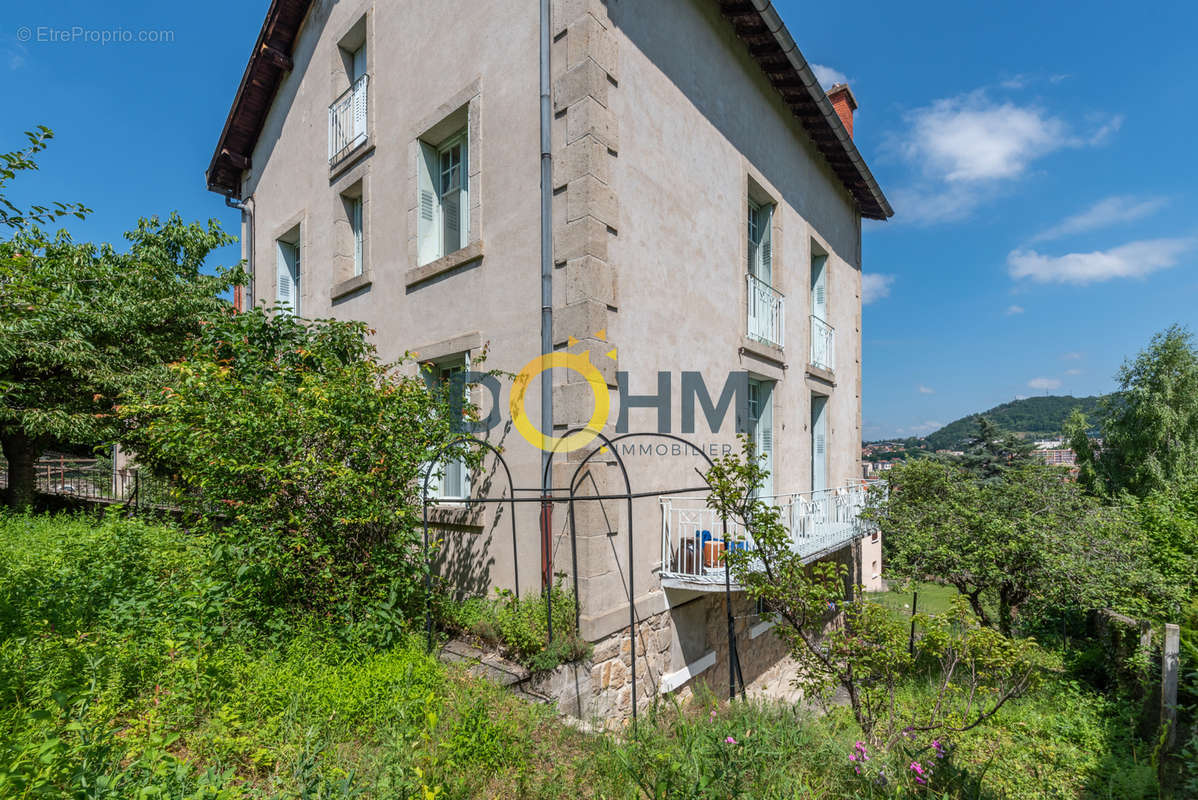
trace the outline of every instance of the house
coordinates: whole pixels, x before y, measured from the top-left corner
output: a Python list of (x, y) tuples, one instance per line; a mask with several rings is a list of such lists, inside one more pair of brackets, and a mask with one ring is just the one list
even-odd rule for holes
[[(451, 380), (486, 354), (485, 368), (552, 378), (550, 397), (528, 390), (512, 420), (509, 384), (488, 402), (504, 420), (485, 435), (502, 450), (517, 487), (538, 487), (545, 454), (533, 420), (551, 419), (554, 435), (596, 424), (612, 439), (622, 432), (674, 435), (625, 438), (606, 448), (600, 439), (551, 459), (552, 486), (569, 487), (585, 457), (576, 492), (609, 498), (575, 503), (571, 539), (567, 503), (552, 503), (545, 537), (537, 504), (466, 503), (511, 492), (492, 457), (476, 476), (451, 463), (438, 472), (432, 518), (447, 540), (437, 570), (465, 591), (504, 587), (538, 591), (546, 574), (565, 573), (578, 585), (581, 634), (594, 643), (593, 663), (574, 699), (583, 715), (626, 715), (634, 698), (687, 689), (696, 679), (729, 684), (729, 610), (740, 668), (747, 683), (770, 672), (784, 649), (734, 586), (726, 609), (719, 522), (695, 489), (707, 458), (738, 448), (737, 430), (748, 432), (772, 475), (762, 493), (782, 508), (805, 557), (844, 560), (859, 583), (876, 584), (881, 544), (861, 530), (861, 219), (886, 219), (893, 211), (851, 139), (856, 99), (846, 85), (823, 91), (773, 7), (761, 0), (553, 0), (548, 23), (551, 184), (542, 195), (539, 4), (488, 0), (400, 2), (273, 0), (206, 174), (209, 187), (243, 210), (243, 252), (254, 278), (246, 300), (310, 317), (354, 318), (368, 322), (384, 359), (415, 351), (430, 374)], [(551, 224), (551, 265), (542, 270), (542, 220)], [(637, 497), (629, 514), (621, 464)], [(560, 358), (543, 362), (543, 332)]]

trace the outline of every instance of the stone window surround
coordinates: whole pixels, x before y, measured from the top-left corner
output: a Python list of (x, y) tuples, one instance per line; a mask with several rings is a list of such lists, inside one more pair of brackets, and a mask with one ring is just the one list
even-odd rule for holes
[[(486, 523), (485, 512), (485, 504), (470, 504), (452, 500), (442, 502), (432, 498), (429, 508), (429, 522), (440, 527), (463, 529), (471, 533), (481, 533)], [(434, 362), (442, 362), (453, 356), (461, 354), (468, 358), (472, 352), (482, 349), (483, 339), (479, 331), (471, 331), (446, 339), (426, 344), (412, 352), (419, 364)]]
[(305, 276), (310, 275), (310, 265), (306, 266), (304, 261), (309, 260), (311, 235), (306, 208), (299, 211), (268, 233), (268, 263), (261, 266), (268, 270), (269, 281), (254, 280), (259, 286), (267, 283), (270, 287), (269, 294), (260, 297), (269, 308), (278, 304), (278, 256), (277, 243), (288, 235), (295, 228), (299, 227), (300, 271), (300, 283), (299, 302), (301, 313), (304, 313), (313, 296), (309, 288), (310, 280), (305, 280)]
[(343, 154), (336, 162), (330, 164), (330, 181), (336, 179), (345, 169), (374, 148), (375, 112), (374, 98), (378, 96), (377, 88), (373, 85), (375, 78), (375, 50), (373, 38), (373, 8), (368, 8), (354, 23), (347, 27), (338, 39), (330, 58), (330, 104), (351, 87), (350, 77), (352, 70), (352, 53), (360, 47), (366, 46), (366, 61), (365, 72), (368, 76), (366, 135), (363, 141)]
[(747, 336), (748, 324), (748, 287), (747, 283), (748, 259), (747, 215), (749, 202), (774, 205), (774, 210), (771, 216), (771, 285), (789, 299), (787, 288), (789, 276), (784, 266), (783, 221), (783, 207), (779, 199), (782, 195), (745, 159), (743, 163), (744, 183), (740, 211), (737, 217), (738, 223), (739, 258), (736, 277), (739, 286), (740, 306), (739, 318), (741, 350), (778, 363), (784, 363), (786, 349), (751, 339)]
[[(483, 258), (482, 233), (481, 173), (484, 155), (481, 143), (481, 78), (477, 78), (423, 118), (413, 127), (408, 136), (408, 248), (408, 263), (412, 265), (405, 273), (405, 285), (410, 287)], [(461, 126), (449, 123), (458, 114), (464, 115), (467, 134), (467, 171), (468, 229), (466, 246), (425, 264), (419, 264), (418, 176), (421, 140), (431, 143), (442, 141)]]
[[(329, 301), (336, 302), (350, 294), (368, 289), (373, 282), (372, 265), (371, 186), (369, 177), (368, 162), (359, 162), (341, 176), (332, 187), (332, 215), (334, 234), (333, 283), (329, 291)], [(345, 199), (356, 195), (362, 198), (363, 253), (361, 274), (353, 275), (352, 234), (349, 229), (348, 213), (345, 207)], [(347, 244), (352, 249), (348, 253), (342, 251)]]

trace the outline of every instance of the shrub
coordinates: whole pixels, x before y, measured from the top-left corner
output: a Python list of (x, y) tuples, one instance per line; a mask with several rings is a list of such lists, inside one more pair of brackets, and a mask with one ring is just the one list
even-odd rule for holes
[(260, 308), (209, 324), (188, 358), (171, 365), (157, 393), (130, 398), (120, 412), (131, 428), (129, 441), (142, 463), (160, 473), (173, 475), (182, 487), (179, 499), (214, 539), (220, 577), (239, 589), (242, 600), (270, 619), (278, 609), (313, 614), (391, 641), (404, 618), (420, 613), (423, 595), (420, 505), (420, 484), (437, 451), (456, 436), (450, 413), (462, 414), (442, 391), (433, 391), (418, 374), (402, 374), (403, 364), (381, 364), (362, 324), (329, 320), (304, 321), (285, 314), (269, 315)]

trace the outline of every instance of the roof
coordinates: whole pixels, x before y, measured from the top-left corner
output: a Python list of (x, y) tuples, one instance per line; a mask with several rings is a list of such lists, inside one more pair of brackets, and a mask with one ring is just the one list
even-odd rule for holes
[(291, 52), (300, 29), (312, 0), (272, 0), (229, 112), (217, 146), (206, 173), (207, 189), (240, 198), (242, 170), (250, 168), (250, 159), (279, 85), (285, 73), (292, 68)]
[(862, 216), (873, 219), (887, 219), (894, 213), (881, 189), (780, 17), (768, 0), (718, 0), (723, 16), (731, 22), (739, 38), (747, 45), (749, 52), (807, 132), (840, 180), (856, 201)]
[[(769, 0), (715, 0), (740, 39), (816, 145), (856, 203), (863, 217), (883, 220), (893, 215), (893, 210), (803, 56)], [(291, 66), (291, 51), (312, 0), (272, 0), (207, 172), (208, 189), (239, 198), (242, 170), (250, 168), (250, 158), (283, 75)]]

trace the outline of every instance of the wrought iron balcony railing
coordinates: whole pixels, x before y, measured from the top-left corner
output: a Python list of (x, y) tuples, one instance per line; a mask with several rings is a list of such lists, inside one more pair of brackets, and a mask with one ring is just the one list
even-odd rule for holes
[(835, 361), (835, 329), (816, 315), (811, 315), (811, 343), (810, 364), (833, 372)]
[(362, 75), (336, 100), (329, 107), (329, 162), (333, 164), (367, 139), (367, 115), (368, 75)]
[[(744, 527), (729, 520), (726, 537), (718, 513), (707, 506), (706, 497), (661, 497), (662, 517), (662, 579), (682, 583), (723, 585), (725, 580), (724, 548), (754, 548), (752, 536)], [(839, 549), (868, 531), (862, 516), (870, 486), (881, 485), (879, 480), (813, 492), (779, 495), (766, 499), (779, 508), (782, 522), (786, 525), (794, 552), (805, 560), (813, 560)]]
[(751, 274), (747, 274), (748, 299), (747, 334), (750, 338), (780, 347), (784, 347), (784, 320), (785, 296), (770, 285)]

